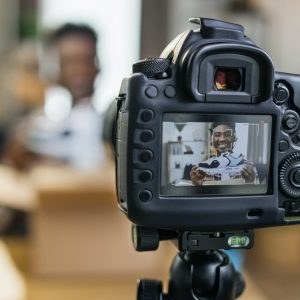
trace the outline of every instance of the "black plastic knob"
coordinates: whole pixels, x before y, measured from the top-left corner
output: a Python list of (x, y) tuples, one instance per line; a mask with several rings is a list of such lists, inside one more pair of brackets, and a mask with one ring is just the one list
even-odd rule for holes
[(163, 298), (163, 289), (162, 282), (157, 280), (140, 280), (138, 283), (137, 296), (137, 300), (162, 300)]
[(134, 74), (135, 73), (142, 73), (146, 75), (147, 77), (152, 78), (158, 76), (158, 77), (165, 72), (166, 72), (170, 65), (170, 61), (168, 59), (160, 58), (148, 58), (144, 60), (142, 60), (134, 64), (133, 65), (132, 69)]
[(158, 229), (152, 228), (143, 227), (141, 226), (133, 225), (132, 228), (132, 239), (134, 247), (136, 251), (152, 251), (157, 249), (159, 245), (159, 233)]

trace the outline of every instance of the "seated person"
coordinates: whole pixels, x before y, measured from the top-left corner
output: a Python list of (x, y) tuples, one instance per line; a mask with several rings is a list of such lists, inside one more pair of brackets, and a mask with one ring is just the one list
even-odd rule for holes
[(10, 162), (19, 169), (23, 169), (29, 166), (34, 162), (47, 161), (51, 160), (56, 161), (60, 161), (81, 169), (91, 169), (96, 167), (104, 160), (104, 150), (101, 138), (102, 134), (103, 118), (95, 111), (92, 101), (92, 97), (94, 90), (94, 82), (96, 77), (99, 72), (99, 68), (96, 50), (97, 40), (97, 36), (93, 29), (85, 25), (66, 24), (54, 32), (50, 40), (57, 54), (59, 63), (59, 74), (56, 84), (65, 89), (70, 96), (72, 104), (68, 115), (61, 120), (51, 120), (46, 115), (44, 111), (46, 107), (34, 112), (20, 124), (8, 145), (6, 152), (6, 160)]

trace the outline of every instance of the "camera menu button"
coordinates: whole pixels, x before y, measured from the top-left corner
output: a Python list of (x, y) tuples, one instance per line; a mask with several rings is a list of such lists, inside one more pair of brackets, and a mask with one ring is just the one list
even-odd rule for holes
[(139, 155), (139, 159), (140, 161), (145, 163), (150, 161), (152, 160), (154, 156), (152, 151), (150, 150), (143, 150)]
[(141, 141), (144, 142), (151, 142), (149, 141), (153, 140), (154, 136), (154, 132), (151, 130), (145, 130), (141, 132), (140, 137)]
[(299, 115), (294, 111), (288, 110), (283, 117), (282, 121), (282, 125), (285, 131), (289, 133), (291, 133), (297, 130), (298, 126), (299, 128), (300, 120)]
[(154, 112), (152, 110), (148, 109), (147, 109), (143, 111), (142, 110), (141, 116), (141, 120), (144, 122), (148, 122), (152, 120), (153, 118), (154, 120)]
[(144, 171), (140, 172), (139, 177), (138, 177), (140, 181), (144, 183), (149, 182), (152, 178), (152, 172), (149, 170), (142, 170)]
[(280, 140), (279, 145), (279, 151), (282, 152), (286, 152), (289, 148), (289, 144), (287, 140)]
[(296, 134), (292, 139), (292, 141), (294, 144), (298, 144), (300, 141), (300, 133)]
[(143, 202), (147, 202), (151, 200), (152, 199), (152, 195), (151, 191), (147, 190), (144, 190), (140, 192), (139, 195), (139, 199)]
[(170, 85), (166, 86), (166, 87), (164, 91), (165, 96), (169, 98), (174, 98), (176, 95), (176, 90), (174, 86)]
[(151, 85), (152, 86), (147, 87), (145, 91), (146, 96), (150, 98), (154, 98), (158, 96), (158, 90), (155, 86)]
[(282, 83), (276, 83), (275, 86), (274, 96), (274, 100), (276, 104), (281, 105), (285, 103), (289, 98), (290, 94), (289, 89)]

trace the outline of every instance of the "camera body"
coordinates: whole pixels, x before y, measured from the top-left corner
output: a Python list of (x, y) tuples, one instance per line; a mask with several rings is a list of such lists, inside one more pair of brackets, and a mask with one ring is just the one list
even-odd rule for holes
[(217, 232), (245, 230), (261, 227), (295, 224), (300, 222), (300, 76), (276, 72), (269, 56), (244, 35), (244, 28), (239, 25), (211, 19), (201, 19), (201, 29), (186, 31), (173, 40), (162, 53), (160, 58), (147, 59), (133, 65), (133, 75), (123, 80), (117, 101), (118, 109), (116, 136), (117, 189), (119, 206), (133, 223), (147, 227), (180, 231)]

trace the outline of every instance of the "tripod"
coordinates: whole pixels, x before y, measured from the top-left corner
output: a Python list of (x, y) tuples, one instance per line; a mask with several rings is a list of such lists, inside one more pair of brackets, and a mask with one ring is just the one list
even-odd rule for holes
[[(170, 271), (170, 275), (167, 294), (163, 294), (163, 289), (162, 282), (155, 280), (141, 280), (138, 282), (137, 295), (137, 300), (233, 300), (241, 295), (245, 287), (245, 283), (241, 273), (236, 271), (230, 259), (226, 253), (220, 250), (213, 249), (223, 243), (223, 249), (229, 249), (233, 247), (223, 242), (233, 237), (245, 239), (251, 243), (236, 246), (233, 248), (250, 248), (253, 244), (253, 232), (235, 233), (220, 234), (198, 233), (188, 233), (186, 232), (177, 236), (178, 245), (180, 250), (174, 259)], [(160, 240), (166, 240), (168, 233), (153, 229), (146, 229), (137, 228), (135, 231), (134, 243), (138, 251), (153, 250), (157, 247)], [(188, 243), (195, 240), (196, 236), (198, 242), (205, 241), (205, 244)], [(172, 234), (174, 238), (174, 233), (169, 233), (169, 238)]]

